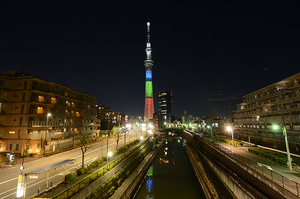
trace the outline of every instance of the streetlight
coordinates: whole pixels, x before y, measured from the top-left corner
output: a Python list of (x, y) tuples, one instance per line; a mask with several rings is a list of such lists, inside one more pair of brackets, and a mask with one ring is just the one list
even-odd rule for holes
[(228, 131), (232, 133), (232, 144), (234, 147), (234, 139), (233, 134), (233, 130), (229, 125), (227, 128), (227, 132)]
[(45, 156), (46, 144), (46, 135), (48, 132), (48, 119), (51, 115), (51, 113), (48, 113), (47, 116), (46, 129), (45, 137), (44, 148), (44, 153), (43, 153)]
[(288, 158), (288, 165), (290, 170), (292, 171), (292, 167), (290, 154), (288, 142), (286, 127), (284, 111), (284, 108), (282, 98), (282, 92), (286, 91), (285, 90), (283, 87), (283, 86), (279, 87), (276, 87), (277, 91), (279, 91), (279, 96), (281, 107), (282, 113), (281, 115), (283, 123), (283, 134), (285, 138), (286, 149)]
[[(286, 130), (286, 126), (284, 121), (284, 125), (281, 129), (283, 130), (283, 134), (285, 138), (286, 147), (286, 151), (288, 159), (288, 165), (290, 170), (292, 171), (292, 167), (290, 154), (288, 142)], [(273, 125), (273, 129), (276, 130), (278, 130), (280, 127), (277, 125)]]
[(213, 136), (212, 127), (208, 126), (206, 127), (209, 129), (211, 129), (211, 138), (213, 138)]
[[(112, 152), (109, 152), (107, 153), (107, 165), (108, 165), (108, 162), (109, 162), (109, 157), (111, 157), (112, 156)], [(107, 166), (108, 167), (108, 166)], [(109, 168), (108, 168), (109, 169)]]

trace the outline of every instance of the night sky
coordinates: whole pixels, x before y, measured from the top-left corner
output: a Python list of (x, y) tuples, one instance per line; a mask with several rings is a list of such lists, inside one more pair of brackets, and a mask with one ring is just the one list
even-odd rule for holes
[(11, 70), (20, 70), (19, 64), (32, 75), (67, 86), (74, 90), (90, 94), (97, 97), (97, 103), (102, 103), (117, 111), (125, 111), (126, 115), (144, 116), (145, 80), (145, 72), (144, 61), (146, 57), (145, 50), (147, 40), (146, 23), (150, 19), (153, 66), (153, 83), (155, 111), (158, 111), (158, 91), (173, 91), (173, 110), (175, 117), (180, 118), (185, 110), (194, 116), (210, 116), (229, 117), (229, 106), (236, 111), (236, 104), (242, 103), (242, 96), (299, 72), (300, 60), (300, 6), (299, 1), (197, 1), (156, 0), (148, 1), (143, 0), (135, 1), (87, 1), (39, 0), (5, 1), (1, 0), (0, 5), (0, 72)]

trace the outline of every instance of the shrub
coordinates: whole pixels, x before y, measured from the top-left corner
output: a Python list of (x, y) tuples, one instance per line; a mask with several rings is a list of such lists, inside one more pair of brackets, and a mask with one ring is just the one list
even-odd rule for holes
[(65, 176), (65, 181), (72, 181), (78, 176), (74, 173), (70, 173)]
[(103, 161), (107, 161), (107, 156), (105, 155), (102, 157)]
[(91, 168), (97, 167), (99, 165), (99, 161), (97, 160), (94, 161), (90, 164)]
[(30, 153), (30, 155), (31, 157), (37, 155), (39, 153), (33, 152), (35, 153)]
[(87, 173), (88, 169), (89, 168), (79, 168), (81, 169), (77, 169), (77, 175), (79, 176), (83, 174)]

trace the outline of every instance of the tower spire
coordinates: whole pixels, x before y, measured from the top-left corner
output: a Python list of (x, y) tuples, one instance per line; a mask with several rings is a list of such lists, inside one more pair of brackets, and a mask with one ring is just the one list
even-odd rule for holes
[(152, 60), (152, 57), (151, 52), (152, 52), (150, 40), (150, 22), (147, 22), (147, 42), (145, 52), (146, 50), (146, 60)]
[(148, 43), (150, 43), (150, 22), (147, 22), (147, 35)]
[(154, 108), (153, 95), (152, 76), (152, 69), (153, 63), (151, 53), (152, 52), (150, 40), (150, 22), (147, 22), (147, 42), (145, 52), (146, 50), (146, 59), (144, 62), (145, 67), (146, 71), (146, 76), (145, 95), (145, 103), (144, 116), (144, 120), (147, 121), (150, 119), (153, 119)]

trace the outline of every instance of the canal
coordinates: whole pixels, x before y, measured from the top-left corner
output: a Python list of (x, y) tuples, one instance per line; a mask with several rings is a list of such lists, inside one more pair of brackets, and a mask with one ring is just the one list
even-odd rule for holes
[(199, 183), (189, 159), (189, 158), (184, 145), (183, 140), (171, 138), (169, 141), (164, 141), (164, 145), (162, 148), (144, 180), (134, 198), (136, 199), (169, 198), (206, 198), (204, 193)]

